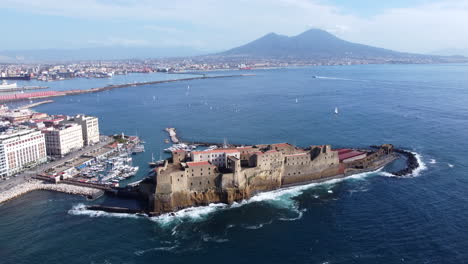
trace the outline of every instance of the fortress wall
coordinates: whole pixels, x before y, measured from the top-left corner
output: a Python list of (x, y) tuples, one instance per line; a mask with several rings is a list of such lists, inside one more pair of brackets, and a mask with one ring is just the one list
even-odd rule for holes
[(187, 175), (186, 171), (176, 171), (171, 173), (171, 177), (172, 187), (173, 192), (175, 192), (185, 190), (187, 189)]
[(218, 175), (212, 175), (210, 176), (202, 176), (188, 177), (187, 185), (189, 191), (205, 191), (216, 187), (216, 179)]

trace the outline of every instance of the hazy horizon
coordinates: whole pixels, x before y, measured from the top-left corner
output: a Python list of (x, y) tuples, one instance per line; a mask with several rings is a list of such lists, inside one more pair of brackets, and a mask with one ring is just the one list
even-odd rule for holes
[(51, 49), (76, 49), (102, 47), (181, 48), (197, 50), (201, 52), (213, 52), (225, 50), (244, 44), (271, 32), (289, 36), (296, 35), (311, 28), (322, 29), (348, 41), (405, 52), (422, 53), (432, 53), (439, 50), (464, 50), (468, 48), (468, 39), (464, 27), (468, 21), (468, 0), (457, 1), (451, 0), (434, 1), (428, 0), (393, 1), (389, 3), (379, 3), (363, 0), (350, 1), (334, 0), (258, 0), (233, 2), (205, 0), (194, 3), (187, 3), (183, 1), (118, 1), (100, 0), (70, 1), (46, 0), (33, 2), (22, 0), (0, 0), (3, 24), (3, 35), (7, 36), (0, 44), (0, 51)]

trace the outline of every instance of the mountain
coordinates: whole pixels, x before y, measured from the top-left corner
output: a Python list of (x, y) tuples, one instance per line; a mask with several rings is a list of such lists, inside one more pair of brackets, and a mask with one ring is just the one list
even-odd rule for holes
[(16, 50), (0, 51), (0, 62), (54, 62), (68, 61), (87, 60), (108, 60), (131, 59), (161, 58), (165, 57), (192, 56), (199, 55), (205, 52), (187, 47), (164, 47), (160, 48), (144, 47), (131, 47), (109, 46), (107, 47), (100, 47), (76, 49), (49, 49), (27, 50)]
[(343, 40), (325, 31), (318, 29), (311, 29), (299, 35), (291, 37), (270, 33), (245, 45), (217, 54), (223, 56), (241, 56), (252, 57), (275, 58), (312, 58), (316, 59), (325, 58), (333, 58), (352, 57), (357, 58), (386, 57), (402, 57), (411, 56), (410, 54), (354, 43)]

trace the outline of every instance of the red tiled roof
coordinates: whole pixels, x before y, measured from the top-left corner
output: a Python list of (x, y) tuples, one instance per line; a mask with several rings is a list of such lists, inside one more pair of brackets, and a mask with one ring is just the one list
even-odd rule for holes
[(352, 149), (342, 148), (344, 149), (337, 149), (334, 151), (338, 151), (339, 154), (342, 154), (347, 153), (353, 151)]
[(186, 163), (189, 167), (196, 166), (210, 165), (212, 164), (207, 161), (200, 161), (198, 162), (188, 162)]
[(352, 151), (341, 154), (339, 154), (339, 160), (343, 160), (355, 157), (366, 153), (363, 152), (355, 151), (354, 150)]
[(213, 150), (205, 151), (201, 151), (191, 152), (195, 155), (199, 154), (216, 153), (235, 153), (240, 151), (236, 149), (215, 149)]

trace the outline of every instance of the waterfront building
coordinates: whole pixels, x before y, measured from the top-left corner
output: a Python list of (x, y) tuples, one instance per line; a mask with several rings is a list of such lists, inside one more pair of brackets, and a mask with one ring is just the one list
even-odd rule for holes
[(191, 157), (192, 161), (197, 162), (202, 162), (207, 161), (214, 165), (218, 167), (226, 167), (227, 161), (227, 157), (232, 156), (237, 157), (235, 158), (240, 159), (240, 151), (237, 149), (214, 149), (216, 150), (202, 151), (197, 151), (191, 152)]
[(81, 125), (73, 123), (68, 123), (55, 126), (48, 127), (42, 130), (45, 136), (47, 155), (58, 157), (62, 157), (67, 154), (75, 150), (81, 149), (84, 145), (82, 129)]
[(47, 161), (45, 139), (44, 135), (38, 130), (22, 128), (10, 128), (0, 134), (0, 178), (4, 178), (15, 174), (28, 168)]
[(84, 145), (89, 146), (87, 145), (92, 145), (98, 143), (100, 139), (99, 138), (100, 134), (99, 133), (99, 122), (97, 117), (82, 115), (78, 115), (73, 118), (70, 121), (80, 124), (82, 127), (82, 132), (84, 141)]

